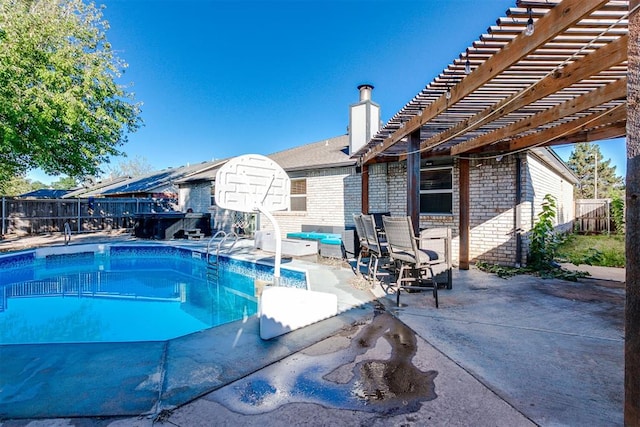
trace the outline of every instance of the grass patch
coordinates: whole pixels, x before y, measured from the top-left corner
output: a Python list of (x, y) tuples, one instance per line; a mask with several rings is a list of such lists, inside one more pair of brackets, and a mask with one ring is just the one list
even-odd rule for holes
[(614, 267), (625, 267), (625, 236), (621, 235), (582, 235), (572, 234), (567, 236), (566, 240), (557, 248), (557, 254), (556, 259), (562, 262), (569, 262), (575, 265), (584, 264), (597, 266)]

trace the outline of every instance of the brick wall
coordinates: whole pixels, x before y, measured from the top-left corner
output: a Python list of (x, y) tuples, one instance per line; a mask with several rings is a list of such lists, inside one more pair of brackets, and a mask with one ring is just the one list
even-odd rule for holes
[(499, 161), (492, 159), (471, 160), (470, 165), (470, 249), (469, 254), (471, 263), (479, 260), (501, 264), (515, 264), (515, 255), (517, 248), (515, 234), (516, 170), (516, 156), (506, 156)]
[[(573, 185), (560, 175), (548, 169), (542, 160), (533, 154), (527, 155), (528, 174), (525, 178), (527, 183), (526, 188), (528, 197), (527, 200), (532, 201), (534, 208), (532, 221), (536, 218), (541, 209), (541, 205), (546, 194), (552, 194), (557, 200), (558, 215), (556, 219), (556, 225), (563, 227), (570, 226), (575, 216), (575, 206), (573, 194)], [(534, 224), (534, 220), (528, 224), (529, 228)]]
[[(389, 212), (391, 201), (394, 197), (393, 191), (389, 191), (394, 187), (389, 182), (394, 176), (393, 172), (388, 170), (390, 165), (397, 165), (397, 163), (382, 163), (378, 164), (369, 165), (369, 205), (366, 213), (373, 212)], [(406, 198), (406, 188), (403, 192)]]
[(568, 231), (572, 229), (575, 216), (574, 186), (561, 175), (549, 169), (541, 159), (530, 152), (526, 157), (526, 168), (523, 166), (523, 189), (522, 220), (521, 227), (523, 231), (523, 259), (526, 260), (529, 242), (528, 233), (537, 221), (545, 195), (550, 194), (556, 198), (557, 208), (556, 229), (560, 231)]
[[(321, 225), (345, 227), (353, 225), (352, 214), (360, 211), (361, 201), (361, 176), (355, 172), (355, 166), (338, 168), (327, 168), (308, 171), (306, 175), (307, 183), (307, 212), (276, 212), (272, 214), (278, 222), (283, 238), (288, 233), (301, 231), (301, 225)], [(271, 222), (261, 214), (260, 223), (260, 229), (273, 229)]]
[[(520, 207), (520, 223), (516, 225), (516, 156), (507, 156), (499, 161), (495, 159), (479, 159), (470, 161), (470, 260), (474, 262), (479, 260), (509, 265), (525, 261), (528, 244), (526, 234), (533, 225), (545, 194), (550, 193), (557, 197), (559, 215), (558, 226), (570, 227), (574, 216), (573, 185), (561, 176), (550, 169), (541, 158), (530, 153), (522, 156), (521, 180), (522, 186), (522, 201)], [(361, 176), (353, 167), (329, 168), (307, 171), (307, 212), (274, 212), (283, 236), (290, 232), (299, 232), (303, 225), (353, 226), (352, 214), (361, 211)], [(369, 212), (389, 212), (393, 215), (406, 215), (406, 161), (370, 165), (369, 170)], [(458, 263), (459, 247), (459, 169), (456, 161), (453, 171), (453, 215), (420, 215), (420, 228), (447, 227), (452, 229), (454, 263)], [(210, 185), (203, 184), (180, 190), (180, 207), (191, 207), (197, 212), (207, 212), (210, 196)], [(516, 229), (522, 229), (521, 260), (516, 260), (517, 247)], [(260, 214), (258, 229), (273, 229), (272, 223)]]
[[(516, 223), (516, 156), (506, 156), (499, 161), (495, 159), (470, 160), (470, 261), (475, 262), (480, 260), (507, 265), (512, 265), (526, 261), (528, 242), (525, 232), (531, 229), (534, 217), (540, 210), (540, 204), (545, 194), (552, 193), (558, 198), (560, 222), (570, 224), (574, 216), (572, 184), (550, 169), (542, 160), (532, 155), (523, 156), (521, 172), (522, 194), (520, 230), (524, 233), (521, 242), (521, 259), (517, 260), (515, 256), (517, 252)], [(370, 167), (370, 209), (388, 210), (394, 215), (406, 215), (406, 162)], [(459, 168), (456, 160), (453, 172), (453, 198), (452, 215), (420, 215), (420, 228), (443, 227), (451, 227), (453, 239), (452, 244), (453, 262), (457, 264), (459, 257)]]

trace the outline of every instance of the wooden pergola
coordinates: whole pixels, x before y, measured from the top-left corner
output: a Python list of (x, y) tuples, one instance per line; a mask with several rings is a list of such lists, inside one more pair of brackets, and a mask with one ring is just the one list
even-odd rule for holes
[(407, 211), (417, 228), (419, 221), (419, 196), (420, 158), (435, 156), (457, 156), (460, 170), (460, 247), (459, 262), (462, 269), (469, 267), (469, 156), (505, 156), (534, 147), (601, 140), (626, 135), (627, 55), (629, 2), (625, 0), (518, 0), (515, 7), (510, 9), (475, 42), (397, 113), (389, 121), (372, 140), (355, 154), (363, 167), (363, 212), (368, 208), (368, 166), (373, 163), (407, 160)]
[(469, 222), (469, 156), (507, 155), (532, 147), (600, 140), (627, 135), (626, 220), (626, 269), (624, 423), (629, 426), (640, 425), (640, 247), (637, 243), (640, 239), (640, 0), (517, 0), (516, 7), (509, 9), (504, 16), (397, 113), (369, 143), (355, 154), (362, 166), (363, 212), (368, 206), (368, 165), (379, 162), (407, 160), (407, 211), (418, 225), (420, 162), (421, 157), (446, 155), (458, 157), (460, 177), (460, 268), (468, 268)]

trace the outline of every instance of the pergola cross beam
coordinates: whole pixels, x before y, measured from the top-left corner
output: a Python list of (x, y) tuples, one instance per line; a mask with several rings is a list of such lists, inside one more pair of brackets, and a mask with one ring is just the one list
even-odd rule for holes
[(565, 0), (536, 21), (535, 32), (531, 35), (520, 34), (492, 57), (480, 65), (451, 89), (448, 95), (443, 94), (416, 115), (403, 124), (404, 125), (378, 145), (363, 155), (362, 163), (369, 163), (380, 153), (391, 147), (454, 104), (461, 100), (538, 48), (553, 38), (562, 31), (568, 28), (608, 2), (608, 0)]
[(605, 111), (593, 113), (587, 116), (565, 123), (547, 129), (536, 133), (512, 140), (509, 144), (509, 151), (521, 150), (527, 148), (542, 145), (561, 137), (612, 123), (626, 121), (626, 102), (611, 108)]
[[(497, 119), (552, 94), (556, 93), (563, 89), (626, 60), (627, 56), (627, 43), (628, 37), (625, 35), (588, 55), (583, 57), (552, 73), (528, 88), (505, 99), (496, 105), (489, 107), (483, 111), (443, 132), (424, 141), (420, 145), (420, 150), (425, 151), (460, 135), (478, 128), (487, 123)], [(477, 147), (468, 142), (462, 142), (452, 149), (452, 154), (465, 152)]]
[(456, 145), (451, 150), (451, 155), (457, 155), (475, 150), (482, 147), (527, 131), (557, 120), (603, 104), (612, 100), (624, 98), (627, 90), (627, 79), (624, 77), (590, 92), (584, 94), (544, 111), (506, 126)]

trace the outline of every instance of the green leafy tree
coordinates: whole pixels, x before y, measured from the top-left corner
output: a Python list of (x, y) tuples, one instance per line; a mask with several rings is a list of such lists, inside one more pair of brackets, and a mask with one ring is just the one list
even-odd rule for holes
[(141, 124), (139, 106), (125, 87), (117, 83), (127, 65), (113, 52), (106, 38), (107, 22), (103, 20), (101, 11), (92, 3), (86, 3), (82, 0), (0, 0), (0, 190), (13, 177), (22, 176), (26, 171), (38, 167), (50, 175), (66, 175), (79, 178), (86, 175), (97, 175), (100, 164), (107, 162), (109, 157), (122, 154), (117, 148), (126, 141), (126, 133), (136, 131)]
[(145, 157), (137, 156), (136, 157), (121, 161), (117, 164), (113, 166), (107, 166), (107, 169), (111, 177), (124, 177), (122, 176), (136, 177), (144, 175), (154, 171), (153, 167)]
[(51, 183), (51, 188), (69, 190), (74, 188), (78, 186), (76, 179), (75, 179), (71, 177), (63, 177), (58, 180)]
[[(580, 180), (575, 192), (575, 197), (581, 199), (588, 199), (596, 197), (595, 186), (596, 180), (597, 182), (597, 198), (613, 198), (622, 196), (624, 193), (624, 179), (616, 174), (616, 166), (612, 166), (610, 159), (604, 159), (597, 144), (585, 143), (580, 143), (575, 145), (567, 163), (568, 165)], [(597, 164), (597, 180), (596, 179), (596, 162)]]
[(611, 202), (611, 217), (613, 221), (614, 227), (614, 232), (617, 234), (624, 234), (625, 229), (624, 210), (624, 200), (620, 197), (615, 197)]
[(39, 181), (32, 181), (24, 177), (20, 176), (16, 176), (11, 178), (5, 182), (4, 187), (4, 191), (1, 193), (6, 196), (16, 196), (36, 190), (47, 187), (45, 184)]

